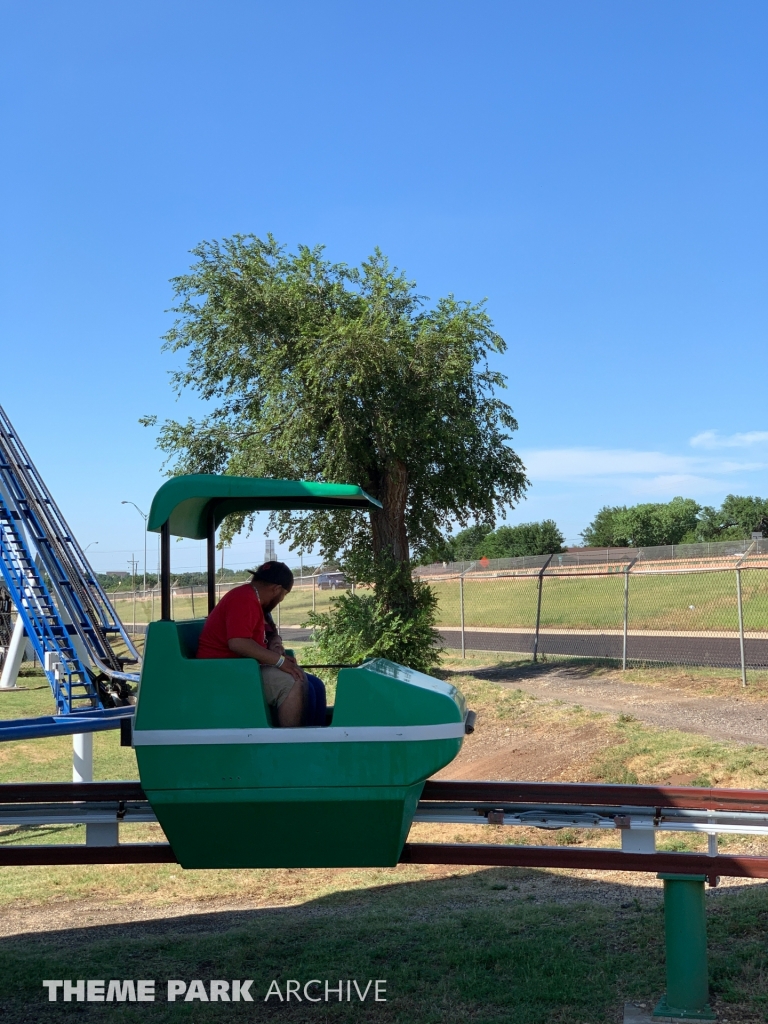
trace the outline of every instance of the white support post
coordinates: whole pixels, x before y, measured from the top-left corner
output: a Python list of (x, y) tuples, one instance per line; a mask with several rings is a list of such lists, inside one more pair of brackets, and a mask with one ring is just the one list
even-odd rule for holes
[(73, 735), (73, 758), (72, 779), (74, 783), (93, 782), (93, 732)]
[(656, 849), (655, 840), (655, 829), (635, 829), (628, 827), (621, 830), (621, 846), (622, 852), (635, 853), (654, 853)]
[(17, 681), (27, 642), (24, 632), (24, 626), (21, 616), (17, 614), (12, 635), (3, 665), (2, 673), (0, 677), (0, 689), (7, 690), (16, 688)]
[[(73, 768), (72, 773), (73, 783), (93, 782), (93, 732), (73, 735)], [(113, 822), (86, 824), (86, 846), (114, 846), (119, 844), (119, 824), (117, 820)]]

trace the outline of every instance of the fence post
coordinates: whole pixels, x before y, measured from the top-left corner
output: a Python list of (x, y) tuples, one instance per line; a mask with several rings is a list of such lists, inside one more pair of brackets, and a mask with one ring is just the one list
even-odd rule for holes
[(136, 635), (136, 605), (137, 593), (134, 588), (133, 597), (133, 634)]
[(740, 655), (742, 682), (743, 687), (747, 687), (745, 652), (745, 647), (743, 617), (742, 589), (741, 584), (741, 570), (736, 568), (738, 616), (740, 647)]
[(279, 635), (280, 629), (280, 604), (278, 603), (276, 608), (277, 614), (277, 631)]
[(533, 662), (537, 663), (537, 657), (539, 640), (543, 579), (543, 574), (554, 556), (551, 553), (541, 568), (538, 575), (538, 584), (537, 607), (533, 654)]
[(624, 582), (624, 605), (623, 628), (623, 641), (622, 670), (625, 671), (627, 667), (627, 647), (628, 625), (628, 583), (630, 570), (637, 560), (637, 558), (633, 558), (626, 566), (624, 570), (625, 579)]
[(316, 610), (316, 578), (313, 574), (312, 581), (312, 608), (313, 614)]
[(466, 658), (465, 639), (465, 622), (464, 599), (464, 579), (462, 574), (459, 578), (460, 602), (460, 613), (461, 635), (461, 651), (462, 659)]

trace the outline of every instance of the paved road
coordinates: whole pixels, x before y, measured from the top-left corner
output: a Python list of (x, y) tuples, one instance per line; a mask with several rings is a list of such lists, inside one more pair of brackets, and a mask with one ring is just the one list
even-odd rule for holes
[[(628, 638), (628, 656), (631, 660), (705, 666), (739, 668), (741, 663), (738, 638), (720, 637), (660, 636), (630, 636)], [(615, 634), (563, 633), (548, 633), (540, 634), (539, 652), (543, 654), (556, 654), (587, 657), (621, 659), (623, 636)], [(533, 633), (489, 631), (465, 631), (465, 649), (500, 652), (533, 653)], [(768, 668), (768, 639), (746, 639), (745, 652), (748, 668)], [(460, 629), (442, 629), (441, 634), (446, 645), (452, 648), (461, 648)], [(282, 632), (285, 639), (297, 641), (309, 640), (311, 630), (285, 628)]]

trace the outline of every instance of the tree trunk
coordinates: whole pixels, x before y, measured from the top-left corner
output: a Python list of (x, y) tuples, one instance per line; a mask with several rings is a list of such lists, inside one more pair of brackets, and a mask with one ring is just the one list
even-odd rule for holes
[(413, 588), (410, 572), (409, 548), (405, 517), (408, 494), (408, 479), (407, 468), (402, 461), (398, 460), (389, 465), (383, 477), (378, 496), (384, 508), (371, 514), (372, 541), (374, 562), (377, 572), (377, 589), (389, 608), (398, 607), (404, 610), (409, 609), (413, 601)]
[(372, 515), (372, 538), (374, 555), (378, 556), (388, 551), (398, 565), (409, 560), (409, 550), (405, 519), (408, 491), (407, 467), (399, 460), (387, 468), (383, 478), (379, 497), (384, 508)]

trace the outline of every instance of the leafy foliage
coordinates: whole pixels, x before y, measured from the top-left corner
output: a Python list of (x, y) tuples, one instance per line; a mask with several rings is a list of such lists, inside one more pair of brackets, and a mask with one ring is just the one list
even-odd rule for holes
[(701, 509), (699, 531), (702, 540), (709, 541), (750, 538), (752, 532), (761, 532), (768, 537), (768, 500), (750, 496), (742, 497), (728, 494), (719, 510), (708, 506)]
[(377, 593), (345, 593), (333, 601), (331, 610), (326, 613), (310, 613), (309, 622), (317, 629), (315, 647), (322, 658), (333, 664), (358, 662), (373, 657), (382, 657), (427, 672), (438, 663), (441, 649), (435, 642), (437, 598), (432, 588), (416, 580), (413, 606), (407, 615), (388, 607)]
[(585, 543), (596, 547), (619, 546), (646, 546), (740, 539), (748, 539), (752, 532), (761, 532), (768, 537), (768, 499), (728, 495), (719, 509), (708, 506), (703, 507), (693, 500), (676, 497), (670, 503), (642, 504), (634, 506), (603, 507), (582, 534)]
[(554, 520), (545, 520), (539, 523), (527, 523), (514, 526), (500, 526), (494, 531), (488, 525), (478, 524), (461, 531), (454, 537), (446, 538), (442, 544), (425, 552), (421, 564), (442, 561), (464, 561), (482, 558), (505, 558), (563, 552), (564, 537)]
[(626, 506), (604, 506), (599, 511), (591, 523), (581, 534), (585, 544), (594, 547), (605, 547), (616, 546), (615, 535), (615, 520), (620, 513), (628, 511)]
[(476, 556), (492, 558), (508, 558), (526, 555), (537, 555), (557, 553), (564, 551), (564, 536), (553, 519), (540, 522), (526, 523), (513, 526), (501, 526), (487, 536), (478, 547)]
[(595, 546), (631, 546), (635, 547), (677, 544), (695, 538), (701, 506), (693, 500), (677, 497), (668, 503), (646, 503), (629, 507), (603, 508), (590, 526), (581, 534), (586, 543)]

